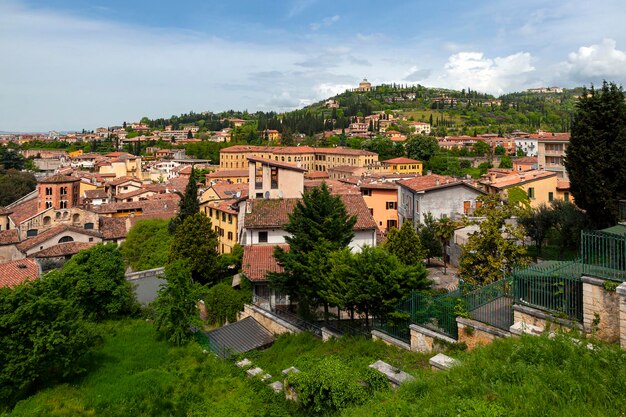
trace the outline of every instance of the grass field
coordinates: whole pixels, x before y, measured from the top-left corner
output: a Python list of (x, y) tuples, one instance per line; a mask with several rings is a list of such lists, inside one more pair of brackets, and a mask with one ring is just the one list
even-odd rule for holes
[[(462, 365), (448, 372), (432, 373), (427, 366), (427, 356), (395, 349), (381, 343), (355, 339), (334, 340), (324, 343), (307, 334), (281, 336), (270, 349), (246, 355), (258, 366), (278, 378), (282, 369), (293, 365), (304, 371), (314, 361), (333, 356), (354, 369), (364, 367), (378, 359), (382, 359), (414, 375), (417, 379), (395, 391), (381, 391), (361, 406), (345, 409), (342, 415), (351, 416), (577, 416), (625, 417), (626, 407), (626, 352), (615, 346), (598, 345), (591, 351), (582, 343), (574, 343), (568, 336), (559, 336), (553, 340), (546, 337), (524, 337), (520, 339), (503, 339), (470, 353), (458, 351), (451, 354), (462, 361)], [(292, 416), (305, 415), (297, 405), (272, 392), (262, 383), (248, 379), (234, 364), (205, 353), (195, 342), (183, 348), (173, 348), (156, 339), (152, 325), (140, 320), (128, 320), (101, 325), (106, 336), (103, 346), (94, 354), (91, 369), (82, 379), (44, 390), (18, 403), (10, 415), (15, 416)]]

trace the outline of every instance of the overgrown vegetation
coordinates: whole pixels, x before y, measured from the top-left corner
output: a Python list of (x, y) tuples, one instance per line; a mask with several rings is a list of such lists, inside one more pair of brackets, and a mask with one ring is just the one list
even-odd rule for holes
[(140, 220), (132, 227), (120, 248), (121, 253), (124, 257), (126, 264), (130, 266), (134, 271), (141, 271), (164, 266), (167, 261), (172, 238), (168, 231), (168, 225), (169, 221), (164, 219), (150, 219), (148, 220)]

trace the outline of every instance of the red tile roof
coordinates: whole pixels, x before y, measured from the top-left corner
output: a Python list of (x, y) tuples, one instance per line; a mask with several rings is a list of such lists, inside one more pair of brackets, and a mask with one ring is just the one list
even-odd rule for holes
[(18, 229), (10, 229), (12, 230), (8, 230), (0, 231), (0, 245), (6, 245), (15, 244), (20, 242), (19, 234), (17, 230)]
[(432, 175), (421, 176), (406, 180), (400, 181), (397, 183), (414, 191), (424, 191), (437, 188), (451, 184), (455, 183), (462, 184), (462, 183), (453, 177), (440, 175), (436, 174), (430, 174)]
[[(99, 220), (99, 228), (104, 240), (108, 240), (121, 239), (126, 237), (128, 231), (127, 228), (127, 217), (101, 217)], [(135, 217), (138, 219), (145, 219), (144, 215)]]
[(60, 243), (42, 250), (33, 254), (29, 255), (29, 258), (41, 258), (64, 257), (69, 255), (73, 255), (79, 252), (79, 251), (89, 249), (97, 244), (93, 242), (68, 242), (66, 243)]
[(1, 264), (0, 265), (0, 287), (13, 287), (27, 281), (31, 281), (39, 277), (40, 271), (38, 263), (31, 259), (24, 259)]
[(249, 187), (247, 183), (237, 183), (237, 184), (225, 182), (218, 182), (211, 187), (220, 199), (227, 198), (234, 198), (239, 191), (241, 197), (247, 197), (248, 195)]
[(421, 161), (403, 157), (399, 157), (397, 158), (393, 158), (388, 160), (382, 161), (382, 163), (391, 164), (421, 164)]
[(249, 175), (249, 171), (244, 169), (240, 170), (222, 170), (206, 174), (205, 177), (208, 179), (228, 177), (248, 177)]
[(251, 281), (258, 282), (266, 281), (266, 276), (268, 272), (283, 272), (284, 270), (273, 256), (275, 247), (278, 246), (287, 251), (289, 250), (289, 245), (275, 245), (268, 244), (264, 245), (250, 245), (244, 246), (244, 251), (242, 263), (242, 273)]
[(27, 239), (18, 245), (18, 249), (22, 251), (26, 251), (54, 237), (69, 231), (86, 235), (101, 238), (102, 236), (99, 231), (86, 229), (64, 224), (61, 224), (45, 231), (37, 236)]
[[(251, 229), (279, 229), (284, 227), (289, 221), (289, 216), (300, 199), (294, 198), (287, 199), (261, 199), (248, 201), (249, 207), (244, 219), (244, 227)], [(361, 194), (358, 194), (341, 194), (340, 197), (346, 208), (348, 215), (357, 217), (357, 221), (353, 230), (362, 230), (377, 229), (376, 224)]]
[(305, 173), (304, 177), (306, 178), (304, 179), (322, 179), (329, 178), (329, 174), (327, 172), (319, 171), (310, 171), (312, 172)]
[(66, 175), (54, 175), (47, 177), (40, 180), (38, 182), (42, 184), (59, 183), (64, 183), (75, 182), (80, 181), (80, 178), (75, 177)]
[(502, 189), (524, 184), (535, 181), (541, 180), (552, 177), (556, 177), (556, 172), (543, 171), (539, 170), (533, 170), (529, 171), (517, 172), (500, 177), (495, 178), (492, 182), (491, 178), (486, 177), (480, 180), (480, 183), (496, 188), (502, 188)]
[(105, 190), (101, 189), (95, 189), (93, 190), (85, 190), (84, 193), (84, 198), (89, 199), (107, 199), (108, 195)]
[(38, 198), (34, 198), (23, 202), (10, 208), (14, 212), (9, 216), (15, 224), (19, 224), (23, 221), (33, 216), (38, 213)]
[(274, 166), (280, 168), (296, 171), (306, 172), (307, 170), (303, 168), (297, 166), (297, 165), (273, 160), (269, 159), (252, 156), (247, 156), (248, 161), (257, 162), (262, 163), (260, 164), (265, 165)]
[(3, 207), (0, 207), (0, 215), (7, 215), (12, 213), (13, 211), (11, 209), (7, 209)]

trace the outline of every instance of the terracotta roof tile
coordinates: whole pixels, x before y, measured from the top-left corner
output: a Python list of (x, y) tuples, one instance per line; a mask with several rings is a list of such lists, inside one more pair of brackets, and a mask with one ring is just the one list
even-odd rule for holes
[(61, 224), (45, 231), (37, 236), (30, 238), (24, 241), (18, 245), (18, 250), (25, 251), (46, 241), (56, 236), (69, 231), (84, 234), (89, 236), (98, 237), (102, 236), (99, 231), (86, 229), (81, 228), (64, 224)]
[(24, 259), (1, 264), (0, 265), (0, 287), (13, 287), (27, 281), (31, 281), (39, 277), (40, 271), (38, 263), (31, 259)]
[[(102, 235), (105, 240), (111, 240), (125, 238), (128, 232), (127, 225), (127, 217), (101, 217), (99, 220), (99, 228)], [(138, 216), (137, 219), (145, 219), (145, 216)]]
[(237, 184), (225, 182), (218, 182), (211, 187), (220, 199), (227, 198), (231, 198), (236, 196), (237, 192), (240, 192), (240, 197), (244, 197), (248, 196), (249, 187), (247, 183), (237, 183)]
[[(244, 227), (252, 229), (277, 229), (282, 228), (288, 223), (290, 214), (300, 199), (294, 198), (288, 199), (270, 199), (248, 200), (249, 208), (244, 219)], [(348, 215), (353, 216), (357, 216), (357, 221), (353, 230), (363, 230), (376, 229), (376, 224), (361, 194), (353, 194), (355, 195), (345, 194), (339, 195), (344, 204)]]
[(268, 272), (283, 272), (284, 270), (273, 256), (275, 247), (278, 246), (288, 251), (289, 249), (289, 245), (274, 245), (268, 244), (266, 245), (248, 245), (244, 246), (244, 251), (242, 263), (242, 273), (251, 281), (266, 281), (266, 276)]
[(84, 198), (89, 199), (107, 199), (108, 195), (104, 189), (97, 189), (93, 190), (85, 190), (84, 193)]
[(397, 158), (393, 158), (388, 160), (382, 161), (382, 163), (393, 164), (419, 164), (422, 162), (421, 161), (403, 157), (399, 157)]
[(324, 179), (329, 178), (329, 174), (327, 172), (319, 171), (310, 171), (312, 172), (305, 173), (304, 177), (306, 178), (304, 179)]
[(240, 170), (222, 170), (206, 174), (204, 178), (211, 179), (215, 178), (232, 177), (248, 177), (249, 175), (249, 171), (244, 169)]
[(246, 157), (249, 161), (262, 163), (260, 164), (265, 165), (273, 166), (285, 169), (297, 171), (306, 172), (307, 170), (298, 166), (294, 164), (276, 161), (270, 159), (251, 156)]
[(0, 245), (5, 245), (16, 244), (20, 242), (19, 234), (17, 230), (18, 229), (10, 229), (12, 230), (8, 230), (0, 231)]
[(97, 244), (93, 242), (68, 242), (66, 243), (60, 243), (30, 255), (29, 254), (29, 258), (41, 258), (62, 257), (75, 254), (82, 250), (89, 249)]
[(401, 181), (397, 182), (401, 185), (414, 191), (424, 191), (437, 188), (454, 183), (458, 183), (460, 184), (462, 183), (453, 177), (440, 175), (436, 174), (430, 174), (432, 175), (421, 176), (406, 180)]
[(42, 179), (38, 181), (39, 183), (43, 184), (58, 183), (62, 183), (75, 182), (80, 181), (80, 178), (75, 177), (67, 175), (63, 175), (59, 174), (60, 175), (53, 175)]
[(37, 198), (33, 198), (23, 202), (15, 206), (11, 207), (11, 209), (13, 212), (10, 216), (14, 223), (19, 224), (23, 221), (33, 216), (38, 213), (38, 202)]

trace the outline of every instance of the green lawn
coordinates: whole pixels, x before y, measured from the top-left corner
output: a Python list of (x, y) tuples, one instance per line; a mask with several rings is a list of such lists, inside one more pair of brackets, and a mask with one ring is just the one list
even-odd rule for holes
[[(279, 379), (281, 370), (293, 365), (304, 371), (314, 362), (332, 355), (352, 369), (362, 368), (380, 358), (414, 375), (417, 379), (395, 391), (381, 391), (362, 405), (344, 410), (346, 416), (554, 416), (591, 416), (624, 417), (626, 408), (626, 352), (615, 346), (596, 345), (593, 351), (563, 335), (552, 340), (546, 337), (530, 337), (502, 339), (472, 352), (451, 352), (464, 364), (448, 372), (432, 373), (427, 366), (428, 356), (396, 349), (378, 342), (347, 338), (324, 343), (307, 334), (281, 336), (268, 350), (246, 354), (255, 364)], [(156, 340), (152, 324), (139, 320), (126, 320), (100, 325), (106, 340), (93, 357), (91, 369), (82, 379), (43, 390), (17, 404), (11, 416), (291, 416), (306, 415), (296, 405), (273, 393), (262, 383), (248, 379), (233, 363), (203, 352), (196, 342), (182, 348), (170, 348), (165, 342)]]

